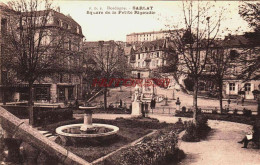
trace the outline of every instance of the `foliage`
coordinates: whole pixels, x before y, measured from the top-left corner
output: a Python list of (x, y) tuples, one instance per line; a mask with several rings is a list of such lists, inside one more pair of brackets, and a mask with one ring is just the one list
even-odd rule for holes
[[(101, 123), (114, 125), (119, 127), (118, 136), (112, 145), (106, 142), (100, 146), (82, 146), (80, 147), (66, 146), (66, 150), (67, 149), (80, 156), (90, 162), (108, 154), (109, 153), (145, 135), (151, 132), (151, 130), (158, 129), (159, 132), (156, 134), (159, 136), (171, 131), (175, 131), (174, 135), (178, 133), (184, 129), (183, 122), (178, 122), (177, 126), (176, 124), (160, 123), (157, 119), (149, 118), (134, 118), (130, 119), (118, 118), (115, 120), (93, 119), (93, 123)], [(55, 129), (60, 126), (64, 125), (80, 123), (83, 123), (83, 119), (75, 119), (73, 120), (63, 121), (56, 123), (43, 126), (43, 130), (47, 130), (50, 132), (55, 133)], [(118, 155), (111, 155), (112, 159), (108, 158), (109, 160), (104, 162), (104, 164), (117, 164)], [(150, 137), (147, 137), (142, 140), (146, 143), (150, 143), (154, 136)], [(178, 157), (184, 152), (178, 152), (179, 156), (176, 150), (176, 157), (174, 154), (173, 159)], [(163, 139), (158, 139), (158, 145), (165, 144), (161, 140)], [(114, 160), (115, 158), (116, 162), (110, 161), (110, 160)], [(121, 151), (117, 153), (121, 154)]]
[[(107, 87), (112, 86), (110, 85), (114, 83), (118, 85), (119, 85), (118, 82), (113, 82), (114, 78), (124, 78), (127, 73), (128, 69), (127, 60), (125, 56), (124, 55), (123, 49), (120, 45), (113, 41), (109, 41), (105, 42), (103, 41), (99, 41), (97, 47), (94, 51), (88, 52), (87, 53), (91, 57), (95, 64), (94, 64), (93, 68), (98, 74), (95, 75), (89, 78), (96, 78), (94, 79), (96, 80), (92, 79), (93, 82), (99, 79), (103, 79), (102, 82), (98, 82), (104, 87), (104, 108), (106, 111), (107, 107)], [(89, 73), (86, 73), (85, 78), (85, 79), (88, 78)], [(91, 88), (97, 87), (95, 86), (91, 86)], [(87, 72), (88, 72), (87, 68), (85, 72)]]
[[(148, 165), (165, 163), (167, 161), (173, 161), (170, 159), (180, 159), (184, 157), (184, 153), (180, 151), (177, 147), (178, 140), (178, 136), (172, 131), (168, 132), (160, 132), (153, 136), (154, 137), (146, 138), (140, 142), (135, 145), (125, 149), (118, 154), (115, 155), (109, 159), (106, 163), (109, 164), (109, 163), (116, 164), (139, 164)], [(179, 156), (182, 155), (181, 157)]]
[(186, 89), (190, 91), (193, 91), (194, 85), (194, 81), (189, 77), (185, 79), (184, 82)]
[(255, 3), (249, 2), (244, 2), (243, 4), (239, 6), (239, 13), (243, 19), (247, 21), (250, 26), (256, 31), (254, 32), (260, 32), (260, 17), (259, 19), (260, 11), (260, 4), (259, 2)]
[(244, 116), (248, 116), (248, 117), (252, 115), (252, 111), (244, 108), (243, 110), (243, 114)]
[(249, 25), (254, 31), (255, 32), (250, 32), (245, 34), (245, 36), (248, 40), (250, 42), (246, 45), (251, 45), (255, 46), (252, 49), (246, 50), (246, 54), (250, 53), (255, 55), (248, 59), (244, 57), (241, 57), (241, 61), (246, 63), (247, 65), (243, 68), (242, 73), (238, 76), (246, 80), (255, 79), (259, 79), (260, 75), (259, 76), (260, 70), (259, 71), (260, 65), (260, 60), (259, 51), (260, 51), (258, 47), (260, 43), (259, 41), (260, 33), (260, 20), (259, 16), (260, 12), (260, 3), (258, 2), (243, 2), (239, 7), (239, 13), (242, 18), (246, 21), (247, 21)]
[(194, 122), (190, 121), (187, 123), (186, 127), (186, 131), (182, 138), (182, 140), (192, 142), (197, 142), (206, 137), (211, 128), (208, 126), (207, 122), (208, 120), (206, 116), (202, 115), (198, 115), (197, 121), (196, 125)]
[(39, 107), (34, 107), (35, 114), (34, 117), (34, 125), (37, 126), (42, 126), (47, 124), (54, 123), (67, 120), (71, 120), (73, 117), (73, 111), (70, 109), (58, 109), (44, 108), (46, 109)]
[[(194, 83), (193, 88), (193, 94), (194, 120), (196, 120), (197, 112), (197, 101), (199, 86), (198, 84), (200, 80), (205, 69), (206, 64), (209, 62), (209, 55), (212, 49), (212, 46), (217, 39), (218, 35), (219, 35), (221, 22), (223, 18), (224, 8), (216, 10), (215, 6), (211, 3), (205, 3), (198, 1), (183, 1), (182, 6), (182, 11), (183, 17), (179, 19), (181, 27), (169, 27), (174, 28), (182, 29), (172, 32), (172, 41), (178, 55), (178, 63), (177, 70), (182, 74), (190, 76)], [(189, 87), (193, 86), (191, 83)]]

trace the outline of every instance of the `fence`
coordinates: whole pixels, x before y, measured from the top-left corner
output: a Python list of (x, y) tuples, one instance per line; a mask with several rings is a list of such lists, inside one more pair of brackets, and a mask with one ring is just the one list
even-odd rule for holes
[(148, 110), (150, 114), (165, 114), (174, 115), (176, 111), (176, 108), (170, 107), (157, 107), (154, 109), (149, 108)]

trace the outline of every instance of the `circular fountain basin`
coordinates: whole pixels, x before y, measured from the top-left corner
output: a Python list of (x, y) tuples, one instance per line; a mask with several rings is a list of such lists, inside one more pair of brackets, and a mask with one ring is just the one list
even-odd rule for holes
[(108, 132), (100, 133), (93, 133), (79, 132), (79, 131), (83, 124), (73, 124), (61, 126), (57, 128), (56, 127), (56, 132), (61, 139), (62, 144), (65, 145), (71, 144), (89, 143), (96, 143), (112, 139), (113, 138), (114, 138), (119, 130), (119, 128), (115, 126), (106, 124), (93, 123), (92, 126), (94, 128), (103, 128), (109, 130)]

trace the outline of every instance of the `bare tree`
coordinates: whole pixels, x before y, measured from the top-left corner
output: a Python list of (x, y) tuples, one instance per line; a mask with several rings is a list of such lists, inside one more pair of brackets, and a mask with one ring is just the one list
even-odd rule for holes
[(249, 59), (247, 56), (241, 56), (240, 60), (242, 60), (240, 61), (247, 64), (243, 67), (243, 69), (240, 76), (239, 74), (239, 77), (244, 79), (245, 81), (253, 79), (259, 79), (260, 77), (260, 60), (259, 51), (260, 51), (259, 47), (260, 43), (259, 39), (260, 35), (260, 16), (259, 18), (260, 12), (260, 3), (258, 2), (243, 2), (243, 4), (239, 6), (239, 13), (242, 18), (247, 21), (249, 25), (254, 31), (255, 32), (250, 32), (245, 34), (245, 36), (249, 42), (245, 45), (241, 44), (241, 46), (245, 47), (247, 49), (244, 49), (245, 54), (252, 54)]
[(226, 49), (226, 45), (224, 45), (223, 40), (219, 40), (221, 41), (215, 43), (210, 54), (210, 58), (209, 65), (211, 65), (211, 71), (213, 78), (212, 80), (214, 81), (215, 79), (215, 84), (217, 85), (220, 107), (220, 111), (222, 114), (223, 110), (223, 92), (223, 81), (225, 77), (226, 76), (232, 74), (230, 71), (231, 65), (232, 67), (232, 61), (233, 63), (238, 56), (239, 56), (236, 51), (231, 51), (231, 53), (227, 47)]
[(183, 20), (180, 24), (185, 27), (178, 29), (183, 29), (173, 33), (172, 37), (172, 41), (176, 48), (178, 55), (179, 59), (178, 66), (178, 71), (185, 75), (189, 75), (192, 79), (194, 83), (193, 94), (193, 105), (194, 113), (193, 117), (196, 124), (197, 118), (197, 111), (198, 107), (197, 103), (198, 91), (198, 84), (209, 58), (209, 54), (211, 49), (211, 45), (213, 44), (219, 33), (222, 16), (223, 11), (219, 10), (214, 10), (214, 5), (211, 5), (212, 2), (201, 2), (197, 1), (195, 2), (191, 1), (187, 1), (182, 3), (183, 13)]
[(103, 82), (99, 82), (101, 83), (103, 88), (104, 88), (104, 108), (106, 111), (107, 107), (107, 88), (112, 85), (111, 84), (115, 83), (113, 78), (123, 78), (125, 74), (127, 66), (127, 60), (124, 56), (123, 51), (123, 49), (113, 41), (103, 42), (105, 41), (99, 41), (98, 50), (93, 54), (93, 58), (96, 63), (96, 69), (101, 72), (100, 73), (100, 78), (101, 78)]
[(56, 33), (54, 33), (47, 27), (53, 23), (53, 19), (52, 15), (53, 9), (51, 1), (45, 0), (18, 0), (9, 2), (9, 5), (16, 13), (15, 19), (9, 22), (10, 25), (7, 33), (4, 38), (5, 42), (5, 46), (6, 52), (5, 61), (6, 67), (15, 72), (17, 76), (20, 80), (24, 82), (28, 82), (29, 86), (29, 99), (28, 103), (30, 111), (30, 120), (33, 116), (32, 108), (33, 102), (33, 84), (35, 80), (39, 78), (50, 74), (58, 63), (63, 57), (56, 54), (62, 54), (62, 39), (65, 34), (64, 30), (56, 29)]

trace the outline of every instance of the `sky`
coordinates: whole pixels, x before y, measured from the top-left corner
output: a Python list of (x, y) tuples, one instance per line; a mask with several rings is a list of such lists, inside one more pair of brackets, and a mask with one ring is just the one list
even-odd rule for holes
[[(87, 41), (109, 40), (124, 41), (126, 40), (126, 35), (135, 32), (142, 32), (164, 30), (168, 30), (165, 25), (177, 25), (182, 19), (183, 12), (182, 11), (182, 1), (89, 1), (55, 0), (54, 2), (55, 6), (59, 6), (62, 14), (69, 15), (77, 22), (81, 25), (84, 36)], [(227, 35), (228, 33), (235, 34), (241, 34), (244, 32), (252, 30), (248, 26), (247, 22), (242, 19), (238, 13), (238, 6), (243, 2), (235, 1), (221, 1), (211, 3), (215, 5), (214, 9), (219, 10), (223, 7), (227, 9), (225, 12), (225, 19), (220, 27), (225, 33), (221, 35)], [(138, 6), (148, 7), (152, 7), (152, 10), (147, 10), (155, 13), (153, 14), (146, 14), (142, 15), (130, 13), (126, 14), (119, 14), (118, 8), (126, 8), (119, 11), (134, 12), (132, 7), (140, 7)], [(103, 14), (87, 14), (91, 11), (103, 12)], [(105, 14), (106, 10), (110, 12), (110, 14)], [(9, 0), (0, 0), (5, 3)], [(112, 10), (116, 12), (116, 14), (112, 14)], [(226, 28), (230, 28), (227, 32)], [(117, 8), (113, 10), (110, 8)], [(207, 3), (204, 0), (203, 3)], [(97, 10), (93, 9), (97, 8)]]

